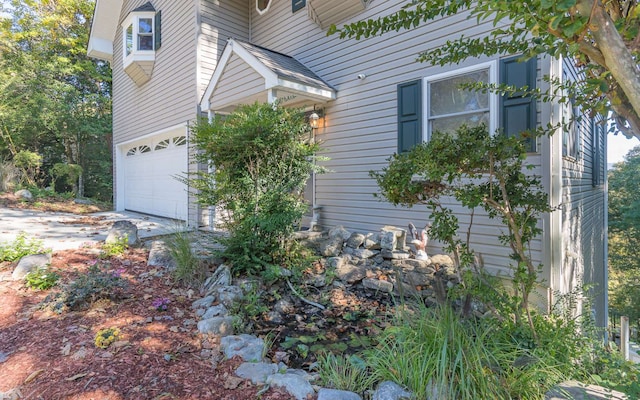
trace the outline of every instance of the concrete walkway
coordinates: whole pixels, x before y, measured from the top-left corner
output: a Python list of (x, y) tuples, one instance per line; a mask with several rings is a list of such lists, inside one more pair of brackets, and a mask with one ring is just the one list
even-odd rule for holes
[(96, 243), (104, 240), (113, 222), (120, 220), (128, 220), (137, 225), (139, 238), (145, 238), (173, 233), (186, 227), (183, 222), (166, 218), (156, 217), (128, 211), (120, 212), (104, 212), (84, 215), (16, 209), (0, 208), (0, 243), (12, 242), (20, 232), (25, 232), (28, 237), (42, 240), (45, 247), (57, 250), (79, 248), (85, 243)]

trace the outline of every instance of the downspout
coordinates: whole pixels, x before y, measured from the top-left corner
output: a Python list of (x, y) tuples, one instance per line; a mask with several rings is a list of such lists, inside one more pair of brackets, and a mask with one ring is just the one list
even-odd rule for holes
[(604, 343), (608, 343), (608, 331), (607, 327), (609, 319), (608, 306), (608, 171), (607, 164), (608, 166), (607, 153), (607, 131), (603, 128), (604, 133), (602, 150), (604, 155), (603, 158), (604, 162), (598, 172), (599, 174), (604, 166), (604, 175), (603, 179), (604, 183), (604, 224), (603, 229), (604, 235), (603, 258), (603, 265), (604, 269), (603, 274), (604, 286), (603, 290), (604, 296), (604, 313), (603, 317), (604, 333)]
[[(215, 229), (215, 225), (216, 221), (215, 216), (215, 205), (208, 205), (208, 222), (209, 230), (214, 231)], [(215, 168), (209, 160), (207, 167), (207, 171), (210, 176), (215, 172)], [(207, 112), (208, 121), (211, 123), (215, 117), (215, 113), (209, 109)]]

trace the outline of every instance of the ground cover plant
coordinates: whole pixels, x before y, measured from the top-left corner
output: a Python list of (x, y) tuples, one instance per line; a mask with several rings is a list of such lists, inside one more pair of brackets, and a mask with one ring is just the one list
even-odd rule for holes
[(0, 262), (5, 261), (14, 262), (27, 255), (36, 254), (46, 252), (42, 245), (42, 242), (34, 238), (30, 238), (24, 233), (19, 233), (13, 241), (4, 243), (0, 243)]

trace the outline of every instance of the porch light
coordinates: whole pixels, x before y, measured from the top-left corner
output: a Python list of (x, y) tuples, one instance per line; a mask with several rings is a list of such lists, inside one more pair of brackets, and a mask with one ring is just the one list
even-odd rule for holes
[(313, 111), (309, 116), (309, 123), (312, 129), (318, 129), (319, 127), (319, 122), (320, 118), (319, 114), (315, 111)]

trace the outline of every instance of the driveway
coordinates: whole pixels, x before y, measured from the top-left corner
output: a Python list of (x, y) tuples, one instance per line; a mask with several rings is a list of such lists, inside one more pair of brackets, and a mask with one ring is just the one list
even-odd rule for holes
[(151, 216), (128, 211), (120, 212), (103, 212), (83, 215), (15, 209), (0, 208), (0, 243), (11, 241), (21, 232), (25, 232), (29, 237), (33, 237), (43, 241), (45, 247), (57, 250), (79, 248), (85, 243), (96, 243), (105, 240), (108, 231), (115, 221), (122, 220), (129, 220), (138, 226), (138, 234), (141, 239), (161, 235), (169, 234), (184, 228), (184, 222), (166, 218)]

